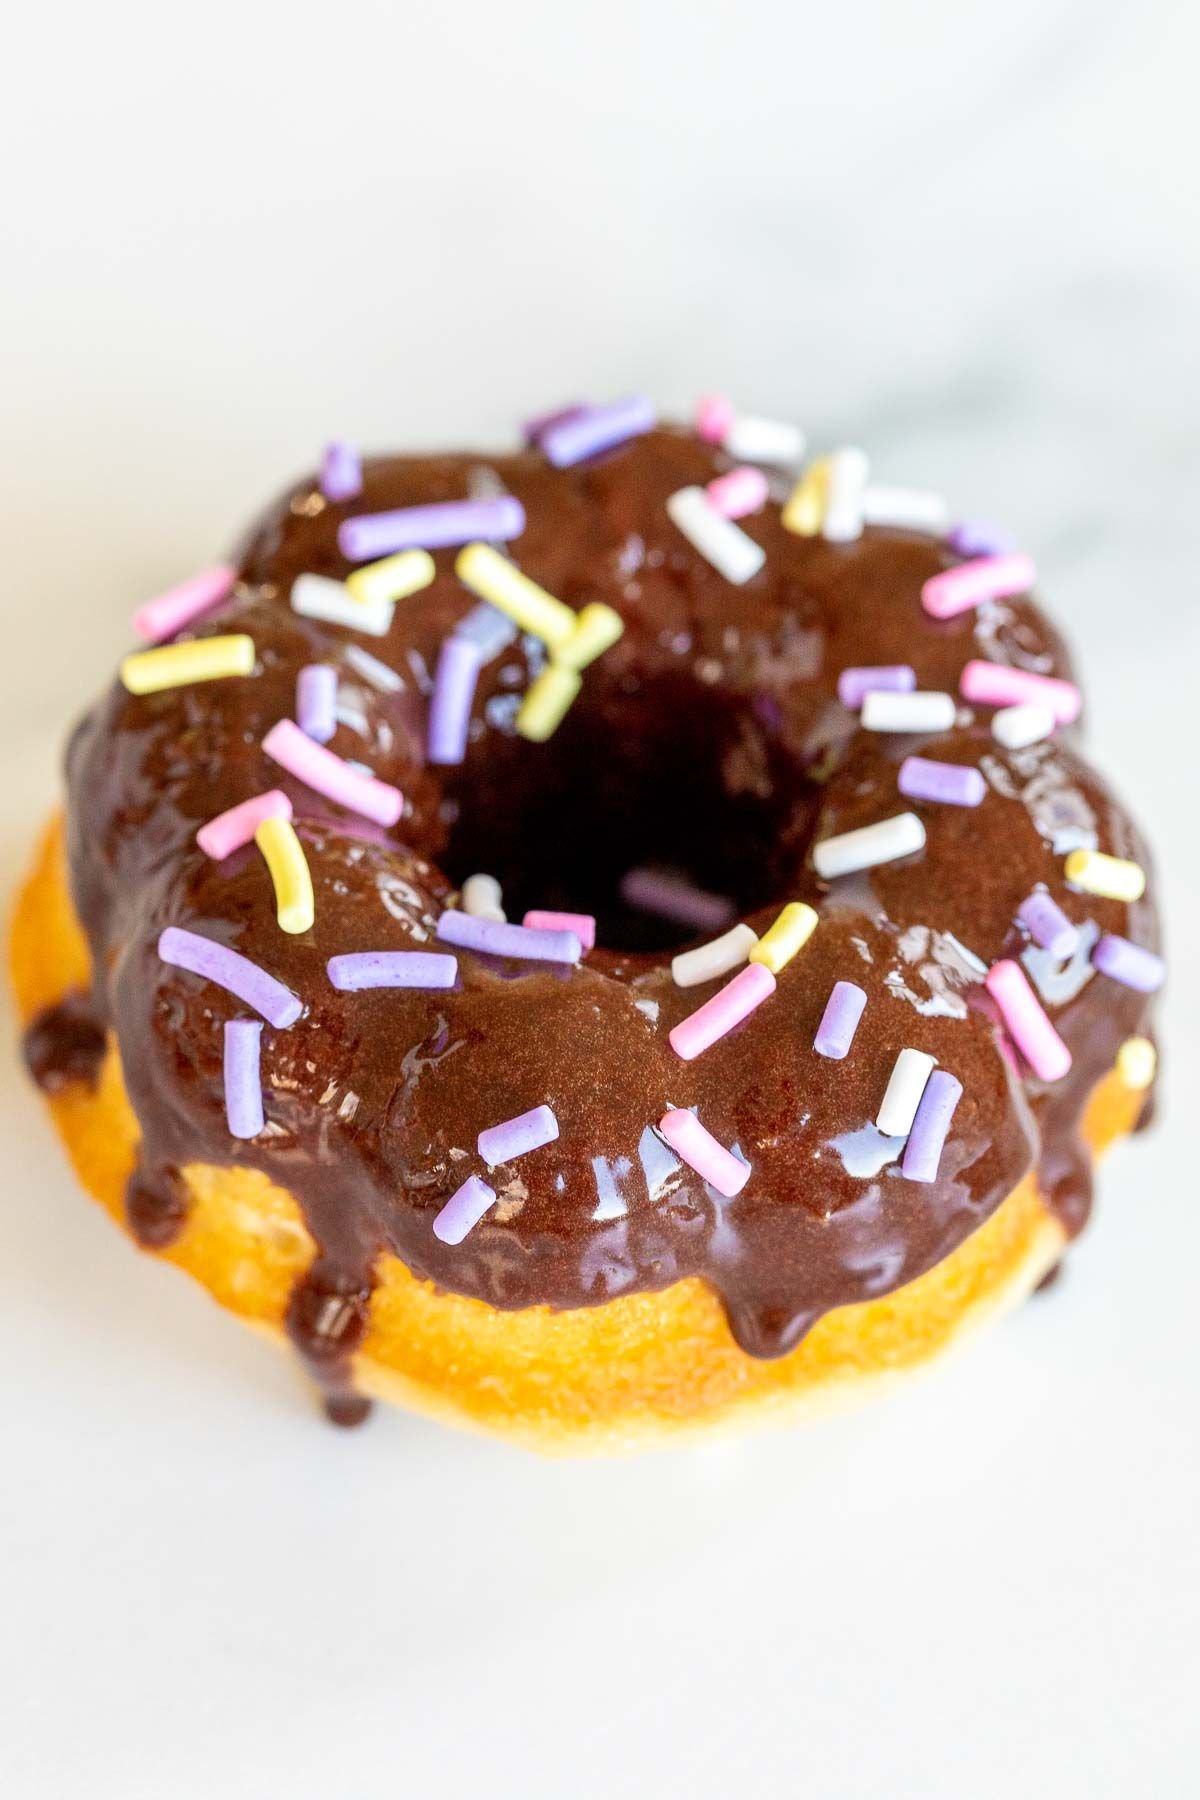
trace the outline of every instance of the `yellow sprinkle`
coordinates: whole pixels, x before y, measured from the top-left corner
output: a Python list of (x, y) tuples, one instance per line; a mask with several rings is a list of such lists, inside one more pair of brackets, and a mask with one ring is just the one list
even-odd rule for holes
[(818, 923), (818, 916), (815, 910), (805, 903), (792, 902), (787, 904), (758, 942), (749, 952), (748, 961), (763, 964), (776, 975), (786, 966), (810, 938)]
[(284, 932), (295, 935), (307, 931), (313, 925), (315, 910), (311, 875), (303, 848), (291, 822), (279, 817), (271, 817), (261, 822), (255, 833), (255, 840), (267, 864), (275, 892), (278, 923)]
[(822, 456), (811, 464), (793, 490), (782, 511), (781, 521), (786, 529), (798, 535), (818, 536), (822, 528), (827, 499), (830, 459)]
[(556, 731), (579, 692), (582, 684), (581, 676), (575, 671), (552, 664), (539, 675), (526, 692), (516, 719), (516, 728), (519, 735), (532, 742), (544, 742)]
[(394, 602), (408, 597), (432, 583), (437, 572), (432, 556), (424, 549), (410, 549), (364, 566), (347, 576), (345, 585), (354, 600), (364, 604)]
[(1126, 902), (1136, 901), (1144, 894), (1146, 883), (1145, 873), (1137, 863), (1094, 851), (1076, 849), (1067, 856), (1064, 870), (1067, 880), (1075, 887), (1099, 896)]
[(577, 621), (569, 636), (554, 647), (553, 660), (561, 667), (579, 671), (586, 667), (619, 640), (625, 629), (623, 620), (615, 610), (601, 602), (593, 602), (584, 606), (577, 616)]
[(473, 592), (512, 619), (520, 629), (541, 639), (554, 649), (562, 643), (576, 630), (577, 618), (574, 610), (542, 589), (490, 546), (478, 542), (466, 546), (458, 555), (455, 566), (459, 578)]
[(1128, 1039), (1121, 1045), (1117, 1058), (1117, 1070), (1120, 1079), (1127, 1088), (1134, 1091), (1141, 1091), (1150, 1087), (1154, 1080), (1157, 1068), (1157, 1052), (1153, 1043), (1145, 1037), (1135, 1036)]
[(131, 654), (120, 664), (120, 680), (130, 693), (142, 695), (224, 677), (250, 674), (254, 669), (256, 657), (254, 641), (247, 634), (234, 634), (179, 642)]

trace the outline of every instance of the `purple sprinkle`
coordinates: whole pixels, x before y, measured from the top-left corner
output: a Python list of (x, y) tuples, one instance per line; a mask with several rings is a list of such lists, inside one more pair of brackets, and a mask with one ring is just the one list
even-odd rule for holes
[(531, 446), (539, 445), (542, 436), (549, 430), (587, 412), (585, 403), (577, 402), (550, 412), (542, 414), (526, 420), (522, 426), (522, 434), (526, 443)]
[(923, 1093), (910, 1131), (902, 1163), (902, 1173), (905, 1179), (929, 1184), (936, 1179), (945, 1142), (955, 1110), (963, 1092), (962, 1083), (946, 1070), (935, 1070), (930, 1076)]
[(327, 970), (332, 986), (342, 991), (352, 992), (382, 988), (439, 989), (453, 987), (457, 973), (457, 959), (449, 955), (431, 952), (387, 951), (369, 951), (337, 955), (327, 961)]
[(158, 954), (164, 962), (211, 981), (231, 993), (258, 1012), (275, 1028), (286, 1029), (296, 1023), (303, 1011), (303, 1003), (287, 988), (255, 963), (224, 945), (183, 928), (167, 927), (158, 940)]
[(525, 527), (525, 512), (520, 502), (510, 494), (480, 499), (435, 503), (344, 519), (337, 532), (340, 551), (349, 561), (364, 562), (408, 548), (434, 549), (465, 544), (475, 540), (498, 541), (519, 537)]
[(1016, 539), (990, 522), (976, 519), (959, 522), (951, 530), (947, 539), (951, 548), (959, 555), (965, 558), (972, 558), (1006, 554), (1014, 550)]
[(888, 665), (875, 667), (861, 666), (844, 669), (838, 677), (838, 698), (842, 705), (853, 712), (859, 710), (867, 694), (872, 691), (905, 692), (915, 691), (917, 684), (916, 672), (910, 665)]
[(240, 1139), (254, 1139), (263, 1129), (265, 1124), (261, 1079), (261, 1042), (262, 1026), (258, 1021), (232, 1020), (224, 1025), (224, 1084), (227, 1119), (231, 1135)]
[(320, 479), (321, 491), (330, 502), (340, 502), (355, 498), (362, 492), (362, 473), (360, 457), (355, 449), (345, 442), (335, 441), (327, 446), (323, 458)]
[(296, 720), (304, 733), (318, 743), (327, 744), (336, 732), (337, 671), (330, 665), (318, 664), (303, 667), (297, 676), (296, 699)]
[(496, 1200), (496, 1192), (478, 1176), (472, 1174), (443, 1206), (433, 1221), (433, 1233), (440, 1241), (449, 1245), (458, 1245), (480, 1221)]
[(443, 911), (437, 927), (437, 936), (443, 941), (486, 954), (511, 958), (575, 964), (582, 958), (582, 944), (577, 934), (571, 931), (528, 928), (477, 917), (455, 909)]
[(1017, 912), (1017, 919), (1029, 933), (1034, 942), (1049, 952), (1056, 959), (1069, 959), (1078, 947), (1080, 933), (1076, 925), (1071, 921), (1048, 893), (1038, 889), (1022, 902)]
[(733, 919), (736, 909), (730, 899), (697, 888), (683, 877), (668, 870), (640, 866), (625, 873), (619, 884), (620, 897), (627, 905), (702, 931), (719, 931)]
[(867, 994), (855, 984), (840, 980), (834, 986), (812, 1045), (816, 1053), (831, 1060), (843, 1060), (848, 1053), (867, 1003)]
[(477, 1151), (490, 1168), (513, 1160), (556, 1140), (559, 1135), (558, 1120), (549, 1105), (541, 1105), (478, 1134)]
[(1165, 978), (1166, 968), (1164, 960), (1153, 952), (1115, 934), (1103, 934), (1092, 952), (1093, 965), (1111, 978), (1130, 988), (1143, 993), (1154, 993), (1160, 988)]
[(555, 467), (567, 467), (653, 429), (656, 419), (655, 408), (646, 397), (635, 395), (604, 406), (584, 408), (543, 429), (539, 436), (540, 449)]
[(898, 780), (898, 790), (908, 798), (975, 808), (982, 802), (986, 792), (986, 780), (977, 768), (910, 756), (901, 765)]
[(453, 634), (443, 639), (438, 658), (428, 720), (427, 760), (433, 765), (460, 765), (465, 759), (472, 706), (481, 665), (479, 648), (467, 638)]
[(474, 644), (478, 652), (481, 665), (490, 662), (515, 641), (518, 635), (518, 627), (496, 608), (485, 602), (480, 602), (457, 623), (453, 634)]

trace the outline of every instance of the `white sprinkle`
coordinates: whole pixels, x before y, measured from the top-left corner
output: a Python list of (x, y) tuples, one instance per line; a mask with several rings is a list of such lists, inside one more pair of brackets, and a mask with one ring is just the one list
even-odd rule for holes
[(508, 922), (502, 903), (502, 892), (499, 882), (491, 875), (480, 873), (467, 877), (462, 889), (462, 910), (472, 916), (502, 923)]
[(740, 586), (760, 571), (765, 560), (765, 552), (746, 532), (718, 512), (702, 488), (693, 486), (676, 491), (666, 500), (666, 510), (675, 526), (700, 554), (732, 584)]
[(291, 590), (291, 608), (300, 616), (357, 630), (378, 637), (386, 635), (391, 625), (394, 609), (392, 605), (381, 601), (359, 602), (352, 597), (343, 582), (307, 572), (296, 579)]
[(904, 1137), (909, 1133), (930, 1075), (936, 1064), (934, 1056), (906, 1047), (897, 1058), (876, 1121), (877, 1129), (887, 1137)]
[(747, 415), (737, 417), (722, 441), (722, 447), (726, 453), (739, 462), (794, 468), (803, 460), (806, 442), (805, 433), (789, 422)]
[(1028, 701), (1002, 708), (994, 714), (991, 724), (992, 734), (999, 743), (1009, 749), (1021, 749), (1050, 737), (1055, 730), (1056, 720), (1053, 710), (1042, 701)]
[(904, 812), (884, 821), (827, 839), (813, 847), (814, 867), (821, 878), (827, 880), (891, 862), (923, 850), (926, 840), (925, 828), (921, 820), (912, 812)]
[(860, 720), (863, 729), (880, 732), (931, 732), (947, 730), (954, 726), (957, 714), (957, 702), (951, 694), (933, 691), (919, 691), (907, 693), (873, 690), (864, 697)]
[(827, 489), (822, 534), (827, 541), (846, 542), (856, 540), (861, 536), (864, 516), (864, 496), (869, 470), (869, 460), (862, 448), (847, 446), (834, 451), (828, 459)]
[(346, 645), (343, 653), (345, 661), (370, 685), (382, 692), (389, 693), (399, 691), (404, 685), (401, 677), (392, 669), (358, 645)]
[(863, 495), (863, 518), (866, 523), (943, 535), (949, 529), (950, 517), (948, 504), (944, 497), (934, 492), (871, 484), (867, 486)]
[(746, 924), (739, 923), (717, 939), (674, 957), (671, 964), (672, 977), (676, 985), (685, 988), (698, 985), (728, 973), (746, 962), (750, 952), (758, 942), (757, 934)]

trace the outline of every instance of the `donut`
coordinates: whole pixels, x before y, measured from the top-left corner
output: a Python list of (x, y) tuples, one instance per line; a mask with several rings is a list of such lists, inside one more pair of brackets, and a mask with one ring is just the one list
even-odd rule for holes
[(1156, 1057), (1151, 1012), (1163, 977), (1149, 853), (1134, 822), (1079, 751), (1080, 696), (1066, 647), (1031, 599), (1035, 568), (990, 525), (951, 522), (940, 496), (876, 483), (863, 451), (847, 446), (806, 462), (797, 430), (708, 399), (684, 429), (636, 398), (531, 420), (517, 453), (363, 458), (343, 443), (267, 511), (232, 556), (137, 611), (138, 648), (69, 741), (64, 812), (48, 825), (17, 908), (10, 952), (27, 1058), (82, 1181), (142, 1249), (191, 1273), (227, 1309), (300, 1352), (336, 1422), (356, 1423), (378, 1397), (549, 1453), (610, 1450), (842, 1404), (915, 1371), (1046, 1279), (1089, 1214), (1096, 1156), (1150, 1116)]

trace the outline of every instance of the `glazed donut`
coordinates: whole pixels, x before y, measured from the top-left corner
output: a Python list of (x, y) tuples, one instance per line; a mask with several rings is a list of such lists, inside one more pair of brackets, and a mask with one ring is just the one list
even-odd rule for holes
[(1079, 698), (1064, 645), (1029, 598), (1033, 567), (984, 526), (947, 529), (937, 497), (872, 485), (862, 452), (839, 450), (799, 471), (736, 458), (795, 459), (788, 429), (701, 408), (695, 431), (659, 426), (643, 401), (535, 420), (518, 455), (360, 459), (342, 444), (263, 516), (232, 560), (141, 609), (143, 644), (70, 741), (65, 822), (50, 825), (18, 909), (11, 950), (28, 1056), (83, 1180), (142, 1246), (192, 1272), (226, 1307), (298, 1346), (338, 1421), (357, 1420), (375, 1395), (547, 1450), (601, 1449), (845, 1398), (916, 1366), (1043, 1279), (1088, 1214), (1094, 1154), (1147, 1114), (1156, 1061), (1148, 1014), (1163, 973), (1141, 835), (1076, 747)]

